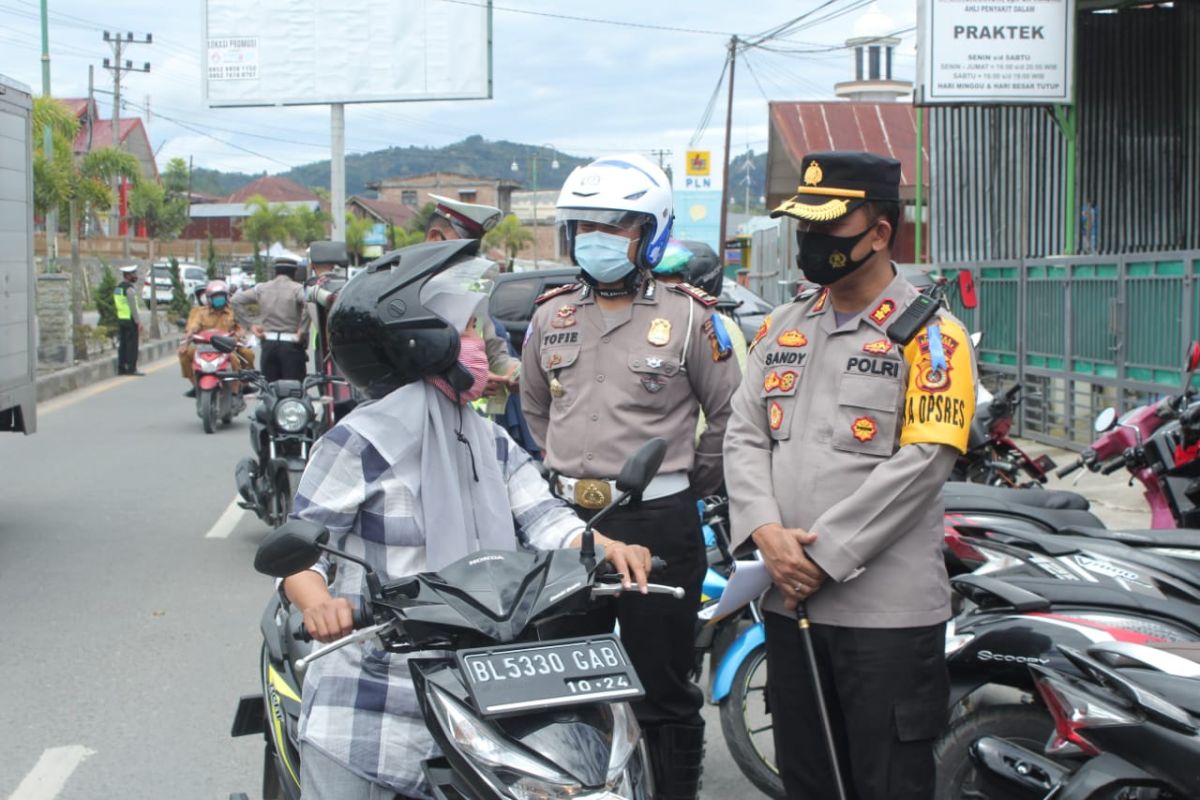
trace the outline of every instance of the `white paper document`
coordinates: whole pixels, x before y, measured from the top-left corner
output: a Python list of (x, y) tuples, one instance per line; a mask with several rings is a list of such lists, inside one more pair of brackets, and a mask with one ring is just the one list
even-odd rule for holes
[(701, 611), (701, 616), (707, 619), (709, 624), (739, 610), (758, 597), (771, 586), (772, 581), (764, 563), (757, 560), (735, 561), (735, 569), (729, 580), (721, 597), (717, 604)]

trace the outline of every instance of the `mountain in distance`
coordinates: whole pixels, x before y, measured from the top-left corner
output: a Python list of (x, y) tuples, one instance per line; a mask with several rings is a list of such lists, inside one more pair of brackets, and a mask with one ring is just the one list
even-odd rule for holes
[[(539, 151), (536, 146), (502, 140), (494, 142), (474, 134), (461, 141), (438, 148), (409, 146), (389, 148), (364, 154), (347, 154), (346, 159), (347, 195), (374, 196), (375, 192), (367, 188), (368, 184), (385, 178), (405, 177), (438, 171), (481, 177), (512, 179), (532, 189), (529, 154)], [(750, 195), (752, 208), (759, 205), (758, 198), (765, 193), (766, 154), (752, 152), (734, 157), (730, 177), (731, 205), (738, 211), (745, 202), (744, 177), (747, 158), (751, 162)], [(192, 173), (192, 191), (224, 197), (229, 195), (263, 175), (231, 172), (195, 167)], [(539, 188), (558, 187), (571, 170), (590, 161), (591, 156), (576, 156), (556, 151), (552, 154), (559, 162), (558, 170), (550, 170), (550, 160), (538, 159)], [(277, 174), (306, 187), (325, 187), (329, 185), (330, 161), (324, 160), (300, 166)], [(510, 170), (514, 159), (518, 165), (517, 173)]]

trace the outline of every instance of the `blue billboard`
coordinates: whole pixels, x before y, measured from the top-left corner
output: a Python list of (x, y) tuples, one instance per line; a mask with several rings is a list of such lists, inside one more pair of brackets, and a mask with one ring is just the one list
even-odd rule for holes
[(708, 244), (719, 254), (722, 250), (720, 241), (720, 211), (722, 194), (720, 190), (684, 190), (674, 192), (675, 216), (673, 238), (680, 240), (696, 240)]

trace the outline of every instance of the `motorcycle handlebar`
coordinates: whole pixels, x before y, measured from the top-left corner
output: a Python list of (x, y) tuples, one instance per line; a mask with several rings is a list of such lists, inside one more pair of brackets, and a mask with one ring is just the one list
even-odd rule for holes
[[(306, 642), (312, 642), (313, 638), (304, 624), (302, 615), (298, 610), (292, 613), (299, 618), (293, 625), (293, 638), (299, 641)], [(364, 608), (355, 608), (353, 615), (352, 627), (357, 630), (372, 624), (373, 620)]]
[(1115, 459), (1111, 462), (1103, 466), (1101, 470), (1101, 474), (1106, 475), (1112, 474), (1125, 466), (1126, 460), (1124, 456), (1122, 456)]
[(1082, 456), (1075, 461), (1059, 469), (1055, 473), (1056, 477), (1061, 478), (1081, 468), (1086, 464)]

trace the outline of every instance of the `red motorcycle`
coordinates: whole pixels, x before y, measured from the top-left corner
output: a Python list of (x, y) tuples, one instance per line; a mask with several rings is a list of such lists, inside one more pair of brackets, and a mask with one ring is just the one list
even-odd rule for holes
[(193, 334), (190, 341), (195, 347), (193, 358), (193, 380), (196, 391), (196, 410), (206, 434), (211, 434), (216, 430), (218, 418), (225, 426), (231, 423), (233, 416), (245, 410), (245, 403), (240, 390), (240, 383), (229, 376), (238, 372), (240, 365), (234, 363), (237, 340), (216, 329), (210, 329)]
[(977, 410), (971, 426), (967, 452), (958, 458), (950, 479), (1001, 487), (1018, 488), (1036, 488), (1045, 483), (1049, 474), (1057, 465), (1047, 454), (1033, 459), (1022, 450), (1009, 435), (1015, 413), (1022, 401), (1022, 386), (1018, 382), (1001, 395), (993, 397), (986, 395), (977, 398)]

